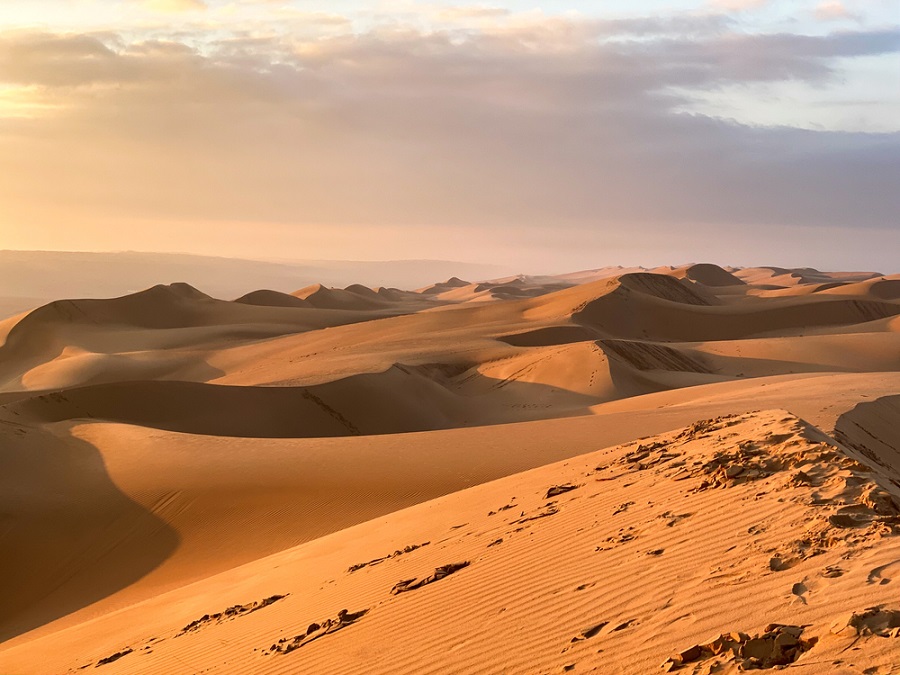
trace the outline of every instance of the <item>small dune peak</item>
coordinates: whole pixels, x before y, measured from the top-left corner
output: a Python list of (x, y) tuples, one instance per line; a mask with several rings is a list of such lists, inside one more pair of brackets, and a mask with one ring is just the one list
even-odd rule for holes
[(739, 286), (746, 285), (746, 283), (723, 268), (717, 265), (709, 263), (695, 263), (675, 271), (683, 271), (683, 277), (693, 281), (711, 287), (716, 287)]
[(320, 283), (313, 283), (295, 291), (290, 294), (297, 298), (306, 299), (315, 294), (330, 290)]
[(272, 290), (266, 289), (262, 289), (250, 292), (234, 300), (235, 303), (250, 305), (274, 307), (308, 307), (311, 305), (307, 301), (293, 295)]
[(407, 294), (407, 292), (391, 287), (379, 287), (375, 292), (377, 296), (383, 300), (390, 302), (397, 302), (402, 301)]
[(472, 285), (472, 284), (457, 277), (454, 276), (443, 282), (440, 282), (418, 289), (417, 292), (428, 295), (438, 294), (453, 289)]
[(368, 298), (378, 297), (378, 293), (371, 288), (360, 284), (352, 284), (343, 289), (346, 291), (353, 294)]
[(211, 296), (204, 293), (186, 282), (175, 282), (168, 284), (159, 284), (147, 290), (159, 294), (165, 293), (182, 299), (197, 300), (212, 300)]
[(712, 305), (717, 303), (711, 295), (703, 293), (699, 289), (669, 275), (648, 273), (629, 273), (621, 276), (616, 280), (621, 288), (651, 296), (661, 300), (692, 305)]
[(311, 306), (320, 309), (336, 309), (356, 311), (383, 308), (385, 303), (384, 298), (371, 289), (360, 285), (354, 285), (345, 289), (325, 287), (321, 284), (314, 284), (294, 292), (293, 296), (307, 301)]

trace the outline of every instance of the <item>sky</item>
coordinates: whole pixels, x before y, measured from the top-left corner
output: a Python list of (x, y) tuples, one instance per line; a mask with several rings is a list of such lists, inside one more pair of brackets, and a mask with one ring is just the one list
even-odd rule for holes
[(615, 264), (649, 266), (700, 261), (900, 272), (900, 9), (896, 0), (655, 0), (422, 2), (408, 0), (0, 0), (0, 249), (165, 251), (266, 259), (447, 259), (498, 264), (532, 273), (568, 271)]

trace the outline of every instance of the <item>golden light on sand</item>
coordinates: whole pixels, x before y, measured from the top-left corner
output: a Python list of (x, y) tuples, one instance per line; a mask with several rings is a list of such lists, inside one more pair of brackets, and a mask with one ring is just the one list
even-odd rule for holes
[(0, 0), (0, 675), (555, 675), (725, 675), (782, 670), (800, 675), (900, 675), (900, 262), (900, 89), (894, 90), (900, 41), (895, 2), (712, 0), (575, 2), (502, 0)]
[[(255, 288), (232, 300), (220, 300), (184, 282), (162, 284), (117, 298), (58, 301), (0, 321), (0, 478), (6, 543), (18, 552), (1, 564), (5, 587), (0, 670), (40, 675), (101, 667), (108, 673), (224, 672), (233, 673), (610, 672), (738, 672), (736, 668), (796, 665), (824, 675), (839, 661), (859, 671), (888, 672), (896, 665), (900, 609), (882, 590), (900, 571), (900, 491), (896, 486), (900, 405), (900, 277), (874, 273), (694, 264), (650, 269), (603, 268), (552, 276), (514, 276), (478, 282), (453, 277), (415, 289), (313, 283), (293, 291)], [(5, 254), (3, 272), (23, 275), (72, 264), (54, 254)], [(133, 274), (154, 259), (92, 257), (80, 264)], [(225, 268), (221, 260), (206, 273), (213, 284)]]

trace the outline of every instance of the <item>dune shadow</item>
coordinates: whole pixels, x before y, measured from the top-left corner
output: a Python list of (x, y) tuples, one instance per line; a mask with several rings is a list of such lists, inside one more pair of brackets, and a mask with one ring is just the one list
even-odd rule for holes
[(178, 534), (159, 517), (121, 492), (110, 478), (98, 449), (69, 435), (17, 423), (7, 414), (0, 415), (0, 534), (6, 554), (0, 560), (0, 598), (0, 643), (62, 617), (126, 588), (156, 568), (174, 552), (180, 541)]
[(517, 333), (500, 336), (495, 339), (511, 346), (524, 347), (536, 347), (564, 345), (596, 339), (599, 335), (595, 330), (579, 325), (562, 325), (556, 326), (544, 327)]
[(616, 291), (589, 301), (572, 314), (572, 321), (611, 337), (636, 340), (687, 341), (691, 342), (729, 340), (804, 332), (817, 328), (860, 324), (900, 315), (900, 305), (891, 302), (852, 298), (830, 297), (775, 299), (765, 304), (749, 304), (705, 305), (698, 302), (679, 302), (664, 296)]
[(839, 417), (835, 425), (834, 434), (836, 440), (858, 452), (865, 457), (867, 461), (872, 462), (884, 469), (896, 480), (900, 480), (900, 394), (880, 397), (874, 400), (859, 403)]
[(32, 424), (43, 424), (82, 419), (124, 423), (176, 432), (210, 436), (254, 438), (301, 438), (391, 434), (506, 423), (584, 414), (599, 401), (594, 397), (539, 383), (499, 380), (479, 375), (480, 385), (459, 387), (455, 378), (441, 375), (434, 366), (408, 366), (397, 364), (382, 372), (361, 374), (322, 384), (300, 387), (233, 386), (181, 381), (126, 381), (86, 386), (45, 393), (7, 402), (2, 409)]

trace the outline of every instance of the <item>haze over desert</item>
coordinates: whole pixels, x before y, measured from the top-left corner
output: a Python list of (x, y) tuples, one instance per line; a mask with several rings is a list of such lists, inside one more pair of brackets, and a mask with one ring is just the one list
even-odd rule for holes
[(782, 672), (804, 675), (900, 675), (900, 25), (896, 0), (528, 0), (0, 0), (0, 675), (626, 675)]

